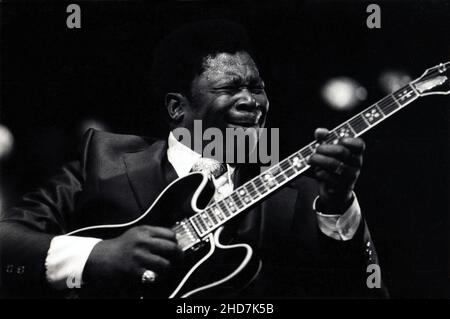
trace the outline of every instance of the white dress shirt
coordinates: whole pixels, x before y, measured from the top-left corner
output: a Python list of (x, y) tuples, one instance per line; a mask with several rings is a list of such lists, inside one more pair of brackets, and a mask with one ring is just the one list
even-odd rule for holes
[[(63, 289), (68, 287), (68, 282), (73, 283), (82, 283), (82, 275), (85, 264), (93, 248), (102, 239), (62, 235), (53, 238), (50, 245), (45, 263), (47, 280), (54, 289)], [(326, 235), (336, 240), (346, 241), (352, 239), (358, 228), (361, 220), (361, 213), (359, 205), (355, 195), (353, 194), (353, 201), (351, 205), (345, 213), (341, 215), (334, 215), (324, 214), (316, 210), (316, 206), (317, 196), (313, 204), (313, 208), (316, 212), (320, 230)], [(169, 162), (171, 163), (179, 177), (183, 177), (190, 173), (193, 166), (202, 156), (177, 140), (171, 132), (168, 138), (168, 147), (167, 154)], [(227, 165), (228, 171), (217, 179), (213, 181), (216, 187), (216, 193), (213, 198), (218, 199), (232, 192), (234, 186), (231, 178), (234, 172), (234, 167)]]

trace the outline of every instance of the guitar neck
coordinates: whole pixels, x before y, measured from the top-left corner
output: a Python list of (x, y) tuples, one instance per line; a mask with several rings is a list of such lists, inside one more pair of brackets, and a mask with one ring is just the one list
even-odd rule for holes
[[(314, 153), (316, 148), (320, 145), (317, 141), (313, 141), (301, 149), (236, 189), (229, 195), (221, 200), (213, 202), (201, 212), (190, 217), (190, 220), (200, 237), (204, 237), (225, 223), (251, 206), (259, 202), (284, 185), (296, 178), (310, 167), (307, 163), (309, 157)], [(419, 98), (419, 94), (413, 85), (414, 81), (382, 99), (333, 129), (325, 139), (325, 143), (337, 143), (339, 139), (346, 137), (356, 137), (360, 136), (374, 127), (407, 105)]]

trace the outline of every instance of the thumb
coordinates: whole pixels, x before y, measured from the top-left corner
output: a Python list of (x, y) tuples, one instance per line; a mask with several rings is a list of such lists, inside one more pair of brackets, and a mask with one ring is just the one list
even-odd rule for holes
[(329, 130), (325, 128), (317, 128), (314, 133), (314, 135), (315, 139), (319, 142), (324, 140), (329, 133)]

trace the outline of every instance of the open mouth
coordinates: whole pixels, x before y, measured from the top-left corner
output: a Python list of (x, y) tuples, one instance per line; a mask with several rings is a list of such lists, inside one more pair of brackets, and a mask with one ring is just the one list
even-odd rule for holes
[(228, 126), (231, 127), (238, 127), (247, 128), (256, 127), (260, 126), (262, 117), (262, 113), (259, 112), (259, 113), (240, 116), (232, 117), (228, 119)]

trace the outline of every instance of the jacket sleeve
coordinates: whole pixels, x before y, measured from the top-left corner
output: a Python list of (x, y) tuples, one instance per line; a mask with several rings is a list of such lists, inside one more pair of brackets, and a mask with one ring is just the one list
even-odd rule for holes
[(18, 205), (2, 213), (0, 220), (0, 259), (1, 269), (0, 286), (4, 297), (16, 297), (45, 296), (50, 293), (46, 280), (45, 269), (45, 261), (52, 238), (57, 235), (65, 234), (74, 216), (74, 209), (77, 198), (82, 190), (85, 177), (83, 166), (91, 138), (94, 130), (89, 130), (84, 137), (82, 157), (80, 161), (72, 162), (63, 166), (56, 175), (49, 180), (45, 185), (23, 196)]

